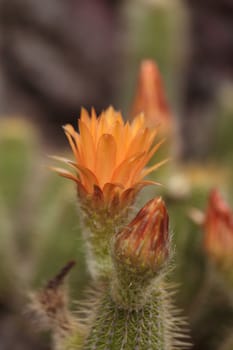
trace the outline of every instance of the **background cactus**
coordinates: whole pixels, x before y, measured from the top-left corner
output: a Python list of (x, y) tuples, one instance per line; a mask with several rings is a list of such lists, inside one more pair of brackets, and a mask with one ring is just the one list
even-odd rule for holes
[[(30, 123), (20, 119), (2, 119), (0, 123), (0, 151), (1, 155), (0, 170), (0, 237), (1, 241), (0, 248), (1, 263), (0, 272), (0, 295), (1, 305), (5, 305), (6, 310), (10, 310), (9, 322), (4, 321), (5, 327), (11, 327), (11, 337), (7, 338), (8, 330), (2, 327), (1, 339), (6, 349), (14, 347), (14, 341), (26, 348), (37, 344), (33, 339), (37, 337), (31, 326), (31, 321), (28, 315), (28, 294), (31, 289), (41, 286), (57, 270), (71, 258), (75, 258), (80, 269), (80, 275), (74, 275), (71, 282), (73, 295), (81, 296), (87, 276), (85, 264), (82, 239), (81, 235), (76, 235), (80, 230), (76, 209), (76, 205), (73, 199), (70, 187), (59, 178), (53, 175), (46, 166), (47, 155), (38, 146), (39, 141), (36, 132)], [(67, 235), (63, 235), (63, 227), (67, 227)], [(4, 318), (5, 312), (3, 308), (0, 315)], [(38, 344), (43, 345), (42, 339)]]

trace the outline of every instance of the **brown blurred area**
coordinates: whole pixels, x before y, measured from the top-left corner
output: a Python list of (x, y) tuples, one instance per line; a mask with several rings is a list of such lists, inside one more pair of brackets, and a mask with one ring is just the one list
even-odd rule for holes
[[(130, 43), (125, 40), (127, 29), (122, 9), (126, 3), (122, 0), (90, 0), (86, 1), (76, 0), (59, 1), (13, 0), (0, 0), (0, 115), (22, 115), (36, 121), (45, 136), (50, 143), (56, 139), (60, 140), (54, 144), (65, 144), (60, 126), (75, 119), (79, 115), (80, 107), (84, 106), (89, 109), (94, 106), (98, 112), (112, 104), (119, 109), (118, 103), (121, 97), (122, 85), (125, 73), (130, 70), (125, 59), (125, 52), (131, 49), (124, 46)], [(229, 0), (177, 0), (177, 5), (182, 4), (187, 13), (187, 25), (182, 27), (187, 33), (187, 43), (179, 43), (181, 48), (187, 44), (182, 79), (183, 87), (178, 94), (180, 99), (181, 122), (180, 129), (181, 158), (185, 159), (206, 157), (210, 149), (214, 123), (216, 118), (215, 108), (219, 90), (224, 80), (232, 80), (233, 62), (233, 2)], [(151, 32), (147, 34), (153, 37), (155, 33)], [(155, 38), (154, 46), (158, 44)], [(132, 2), (131, 10), (135, 7)]]
[(188, 25), (189, 37), (187, 58), (184, 76), (184, 91), (181, 97), (182, 103), (182, 128), (181, 132), (182, 138), (182, 154), (183, 158), (204, 157), (208, 154), (210, 148), (215, 119), (217, 116), (215, 111), (218, 95), (224, 81), (232, 81), (233, 77), (233, 0), (187, 0), (183, 2), (188, 11)]
[(67, 122), (72, 121), (79, 113), (81, 105), (89, 108), (94, 105), (98, 112), (116, 101), (116, 92), (121, 70), (121, 56), (120, 23), (119, 6), (122, 1), (98, 0), (81, 1), (77, 0), (50, 1), (24, 0), (0, 0), (0, 7), (0, 114), (29, 116), (38, 122), (51, 138), (61, 133), (60, 126)]

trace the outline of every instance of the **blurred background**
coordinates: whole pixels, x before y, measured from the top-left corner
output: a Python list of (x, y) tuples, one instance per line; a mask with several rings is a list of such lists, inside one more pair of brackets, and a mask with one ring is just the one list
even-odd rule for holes
[(34, 0), (0, 0), (0, 259), (0, 350), (51, 349), (49, 334), (37, 331), (37, 323), (28, 310), (28, 296), (30, 291), (40, 288), (70, 259), (77, 260), (77, 266), (71, 275), (70, 292), (73, 298), (82, 298), (85, 293), (84, 287), (88, 279), (84, 256), (83, 245), (76, 208), (74, 190), (71, 184), (48, 170), (48, 154), (66, 154), (67, 144), (61, 126), (69, 122), (74, 124), (82, 106), (89, 110), (93, 105), (98, 113), (110, 105), (121, 110), (128, 117), (134, 94), (140, 62), (146, 58), (154, 59), (157, 63), (163, 78), (168, 103), (172, 111), (175, 132), (171, 139), (169, 152), (173, 154), (173, 163), (157, 175), (166, 187), (163, 194), (169, 206), (176, 247), (177, 265), (170, 278), (180, 285), (175, 301), (189, 319), (194, 350), (233, 350), (233, 283), (211, 266), (203, 248), (203, 232), (189, 217), (188, 212), (191, 207), (205, 209), (211, 187), (219, 187), (232, 206), (233, 183), (233, 4), (232, 0), (63, 0), (38, 1)]

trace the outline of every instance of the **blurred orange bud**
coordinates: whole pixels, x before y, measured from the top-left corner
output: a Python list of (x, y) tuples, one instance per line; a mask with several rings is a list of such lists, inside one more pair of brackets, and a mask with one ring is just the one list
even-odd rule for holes
[(131, 117), (133, 118), (142, 112), (145, 114), (145, 118), (149, 127), (161, 125), (162, 129), (167, 132), (170, 128), (171, 122), (171, 113), (166, 100), (160, 72), (155, 62), (152, 60), (147, 59), (142, 61), (139, 72), (135, 95), (132, 106), (131, 111)]
[(166, 207), (161, 197), (149, 201), (138, 213), (136, 216), (126, 228), (117, 235), (114, 248), (118, 260), (131, 266), (140, 271), (148, 270), (156, 272), (162, 267), (167, 260), (169, 255), (169, 248), (170, 244), (168, 228), (168, 215)]
[(223, 199), (218, 190), (215, 189), (210, 192), (208, 207), (207, 208), (204, 226), (205, 235), (204, 238), (204, 247), (209, 256), (217, 263), (225, 267), (229, 267), (233, 265), (233, 213), (227, 204)]

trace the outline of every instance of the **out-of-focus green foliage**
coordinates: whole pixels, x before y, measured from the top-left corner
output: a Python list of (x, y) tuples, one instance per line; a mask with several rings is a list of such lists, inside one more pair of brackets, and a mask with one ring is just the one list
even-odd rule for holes
[(48, 169), (47, 154), (42, 154), (35, 131), (29, 123), (19, 119), (6, 119), (1, 121), (0, 130), (0, 236), (1, 243), (0, 248), (1, 259), (0, 276), (0, 297), (4, 295), (18, 298), (21, 293), (26, 293), (30, 288), (43, 285), (62, 265), (73, 258), (77, 263), (77, 269), (72, 275), (72, 289), (80, 297), (87, 276), (83, 250), (83, 243), (81, 235), (81, 230), (77, 213), (75, 199), (73, 195), (72, 186)]

